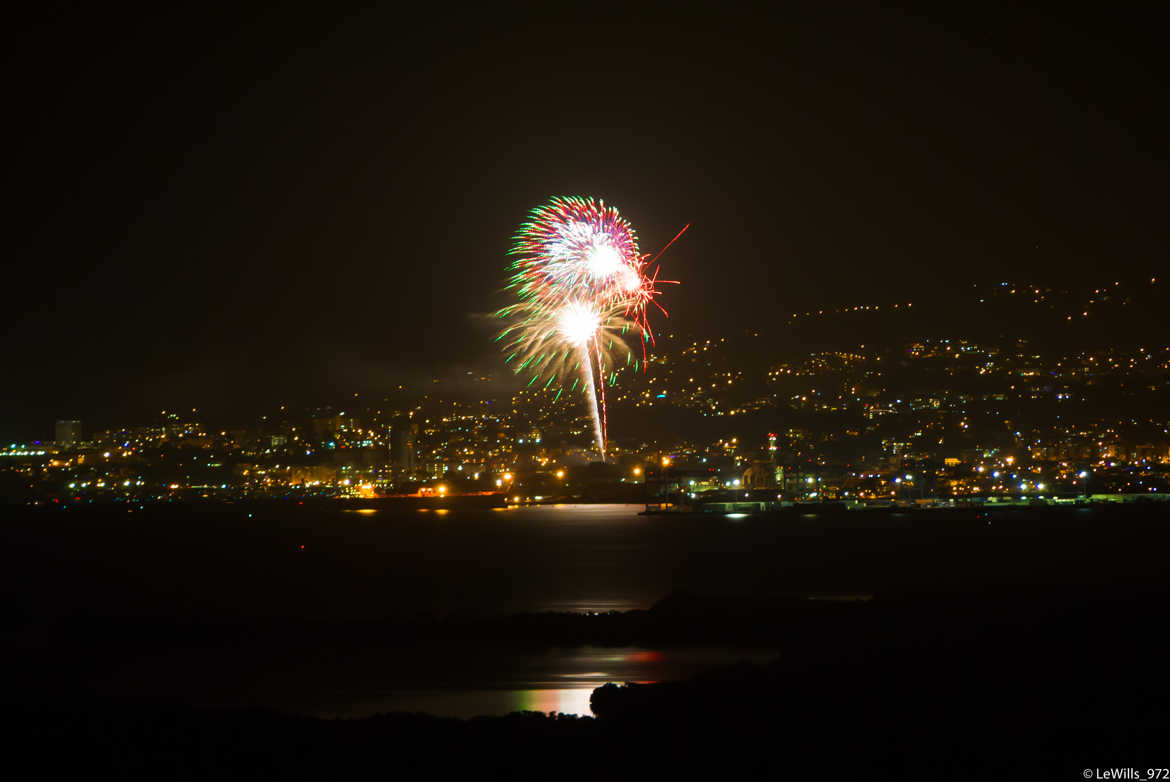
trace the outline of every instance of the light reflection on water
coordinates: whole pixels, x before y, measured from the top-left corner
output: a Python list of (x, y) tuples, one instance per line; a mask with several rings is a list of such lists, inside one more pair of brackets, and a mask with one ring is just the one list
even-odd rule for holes
[[(350, 688), (334, 680), (317, 690), (303, 678), (295, 683), (301, 697), (295, 702), (274, 703), (278, 708), (330, 718), (353, 718), (394, 711), (417, 711), (439, 716), (466, 718), (484, 715), (501, 715), (517, 711), (536, 711), (591, 716), (590, 699), (593, 690), (609, 682), (621, 684), (629, 682), (646, 683), (690, 678), (703, 670), (744, 661), (763, 663), (775, 659), (775, 650), (702, 647), (651, 649), (632, 647), (583, 647), (540, 650), (490, 649), (450, 658), (479, 668), (440, 672), (404, 669), (398, 672), (414, 681), (362, 679), (360, 687)], [(430, 680), (434, 686), (421, 688), (417, 679)]]
[(439, 643), (405, 648), (352, 648), (336, 650), (324, 656), (315, 648), (273, 650), (267, 647), (230, 650), (189, 649), (132, 661), (97, 687), (100, 694), (127, 697), (144, 695), (177, 697), (198, 706), (263, 708), (327, 718), (358, 718), (386, 712), (423, 712), (437, 716), (465, 718), (530, 710), (590, 716), (589, 702), (592, 691), (606, 683), (647, 682), (685, 679), (710, 668), (743, 661), (766, 662), (776, 658), (774, 650), (709, 647), (650, 649), (635, 647), (595, 647), (529, 648), (491, 645), (469, 649)]
[(590, 698), (594, 687), (573, 687), (569, 688), (543, 688), (504, 690), (426, 691), (405, 691), (397, 693), (390, 699), (370, 700), (353, 704), (353, 710), (316, 712), (315, 716), (330, 718), (353, 718), (392, 711), (413, 713), (417, 712), (443, 717), (470, 718), (476, 716), (498, 716), (521, 711), (555, 712), (568, 715), (591, 716)]
[(539, 689), (516, 691), (517, 706), (512, 710), (519, 711), (533, 711), (550, 712), (555, 711), (562, 714), (591, 715), (590, 699), (593, 688), (583, 688), (569, 689)]
[[(590, 699), (593, 690), (607, 683), (650, 682), (685, 679), (710, 668), (745, 661), (763, 663), (775, 659), (775, 650), (704, 647), (649, 649), (630, 647), (578, 647), (497, 655), (498, 650), (486, 652), (487, 667), (464, 679), (453, 673), (444, 687), (399, 689), (367, 681), (361, 691), (348, 692), (343, 688), (332, 688), (316, 693), (312, 700), (282, 704), (288, 710), (331, 718), (352, 718), (393, 711), (422, 712), (438, 716), (466, 718), (484, 715), (501, 715), (517, 711), (536, 711), (591, 716)], [(300, 681), (301, 695), (314, 695)], [(481, 663), (485, 653), (475, 655)]]

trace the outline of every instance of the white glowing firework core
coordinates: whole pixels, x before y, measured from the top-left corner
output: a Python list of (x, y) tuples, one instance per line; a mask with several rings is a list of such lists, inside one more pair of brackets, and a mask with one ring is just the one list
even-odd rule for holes
[(599, 235), (592, 225), (588, 222), (574, 221), (565, 224), (558, 229), (558, 239), (549, 243), (547, 251), (550, 258), (557, 261), (571, 261), (578, 256), (583, 246), (593, 246)]
[(622, 264), (622, 258), (619, 250), (607, 242), (598, 242), (591, 247), (586, 256), (587, 267), (590, 274), (594, 277), (600, 279), (606, 279), (616, 273)]
[(578, 302), (570, 302), (563, 307), (557, 317), (558, 330), (568, 342), (576, 346), (585, 345), (597, 332), (601, 325), (599, 314), (588, 305)]

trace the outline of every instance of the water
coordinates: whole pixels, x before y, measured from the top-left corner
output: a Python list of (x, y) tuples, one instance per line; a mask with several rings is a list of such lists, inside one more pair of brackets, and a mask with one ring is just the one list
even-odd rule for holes
[(534, 611), (606, 612), (645, 609), (675, 591), (749, 598), (783, 595), (822, 598), (847, 595), (1103, 586), (1163, 582), (1167, 522), (1163, 509), (1115, 508), (879, 513), (821, 512), (764, 517), (723, 514), (700, 516), (641, 516), (639, 506), (552, 506), (503, 509), (412, 510), (311, 508), (290, 505), (158, 506), (133, 515), (110, 507), (18, 517), (6, 521), (0, 569), (11, 647), (54, 651), (74, 644), (92, 692), (107, 695), (173, 695), (204, 705), (261, 706), (323, 716), (359, 716), (387, 710), (418, 710), (454, 716), (528, 709), (587, 714), (588, 692), (605, 682), (682, 679), (704, 668), (741, 659), (769, 659), (777, 650), (475, 646), (420, 641), (397, 647), (318, 637), (281, 642), (247, 640), (218, 645), (152, 638), (157, 623), (196, 627), (222, 625), (324, 628), (396, 617), (487, 617)]
[(0, 554), (0, 571), (10, 615), (46, 618), (67, 616), (178, 617), (206, 621), (283, 617), (298, 620), (369, 620), (418, 614), (498, 615), (532, 611), (606, 612), (645, 609), (675, 591), (737, 596), (855, 594), (948, 589), (1097, 584), (1154, 577), (1165, 565), (1156, 558), (1165, 512), (1157, 509), (1008, 509), (983, 512), (864, 513), (843, 511), (768, 517), (715, 514), (700, 516), (641, 516), (637, 505), (548, 506), (493, 510), (395, 511), (370, 507), (351, 512), (289, 505), (253, 506), (167, 507), (130, 515), (112, 510), (61, 513), (10, 526)]
[(715, 666), (744, 661), (766, 662), (776, 656), (771, 650), (711, 647), (659, 649), (589, 646), (544, 649), (478, 644), (473, 648), (422, 642), (403, 648), (353, 647), (326, 651), (306, 647), (277, 649), (260, 646), (234, 650), (180, 649), (129, 660), (94, 685), (95, 694), (120, 697), (165, 696), (208, 707), (257, 707), (328, 718), (353, 718), (394, 711), (422, 712), (438, 716), (469, 717), (529, 710), (591, 715), (589, 701), (592, 690), (608, 682), (646, 682), (683, 679)]

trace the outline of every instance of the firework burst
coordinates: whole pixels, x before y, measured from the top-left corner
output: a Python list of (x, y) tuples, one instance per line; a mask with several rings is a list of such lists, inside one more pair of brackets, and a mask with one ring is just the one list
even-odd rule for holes
[[(604, 461), (606, 436), (605, 387), (616, 382), (616, 364), (644, 364), (647, 343), (654, 341), (646, 310), (658, 294), (657, 268), (647, 271), (660, 255), (641, 255), (633, 227), (612, 207), (585, 197), (557, 197), (531, 211), (515, 238), (509, 288), (519, 300), (496, 313), (509, 323), (498, 336), (516, 373), (530, 373), (530, 386), (540, 382), (546, 388), (558, 383), (558, 397), (565, 387), (575, 391), (579, 385), (589, 400), (598, 449)], [(636, 360), (627, 339), (636, 337), (644, 361)], [(686, 231), (685, 227), (666, 247)]]

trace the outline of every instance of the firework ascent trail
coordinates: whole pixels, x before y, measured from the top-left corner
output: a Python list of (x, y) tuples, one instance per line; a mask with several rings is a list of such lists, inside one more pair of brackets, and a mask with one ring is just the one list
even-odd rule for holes
[[(507, 288), (518, 300), (496, 314), (508, 323), (496, 339), (501, 343), (515, 372), (531, 374), (529, 387), (541, 381), (545, 389), (557, 383), (557, 399), (572, 375), (571, 392), (580, 385), (589, 403), (598, 454), (605, 461), (607, 433), (605, 387), (616, 383), (618, 359), (635, 370), (644, 368), (648, 345), (654, 342), (648, 319), (648, 305), (652, 303), (666, 314), (654, 299), (660, 292), (658, 274), (657, 258), (689, 228), (689, 223), (655, 256), (640, 254), (634, 228), (614, 209), (598, 199), (559, 196), (532, 210), (516, 234), (512, 250), (511, 277)], [(640, 344), (640, 360), (626, 339), (635, 336)]]

